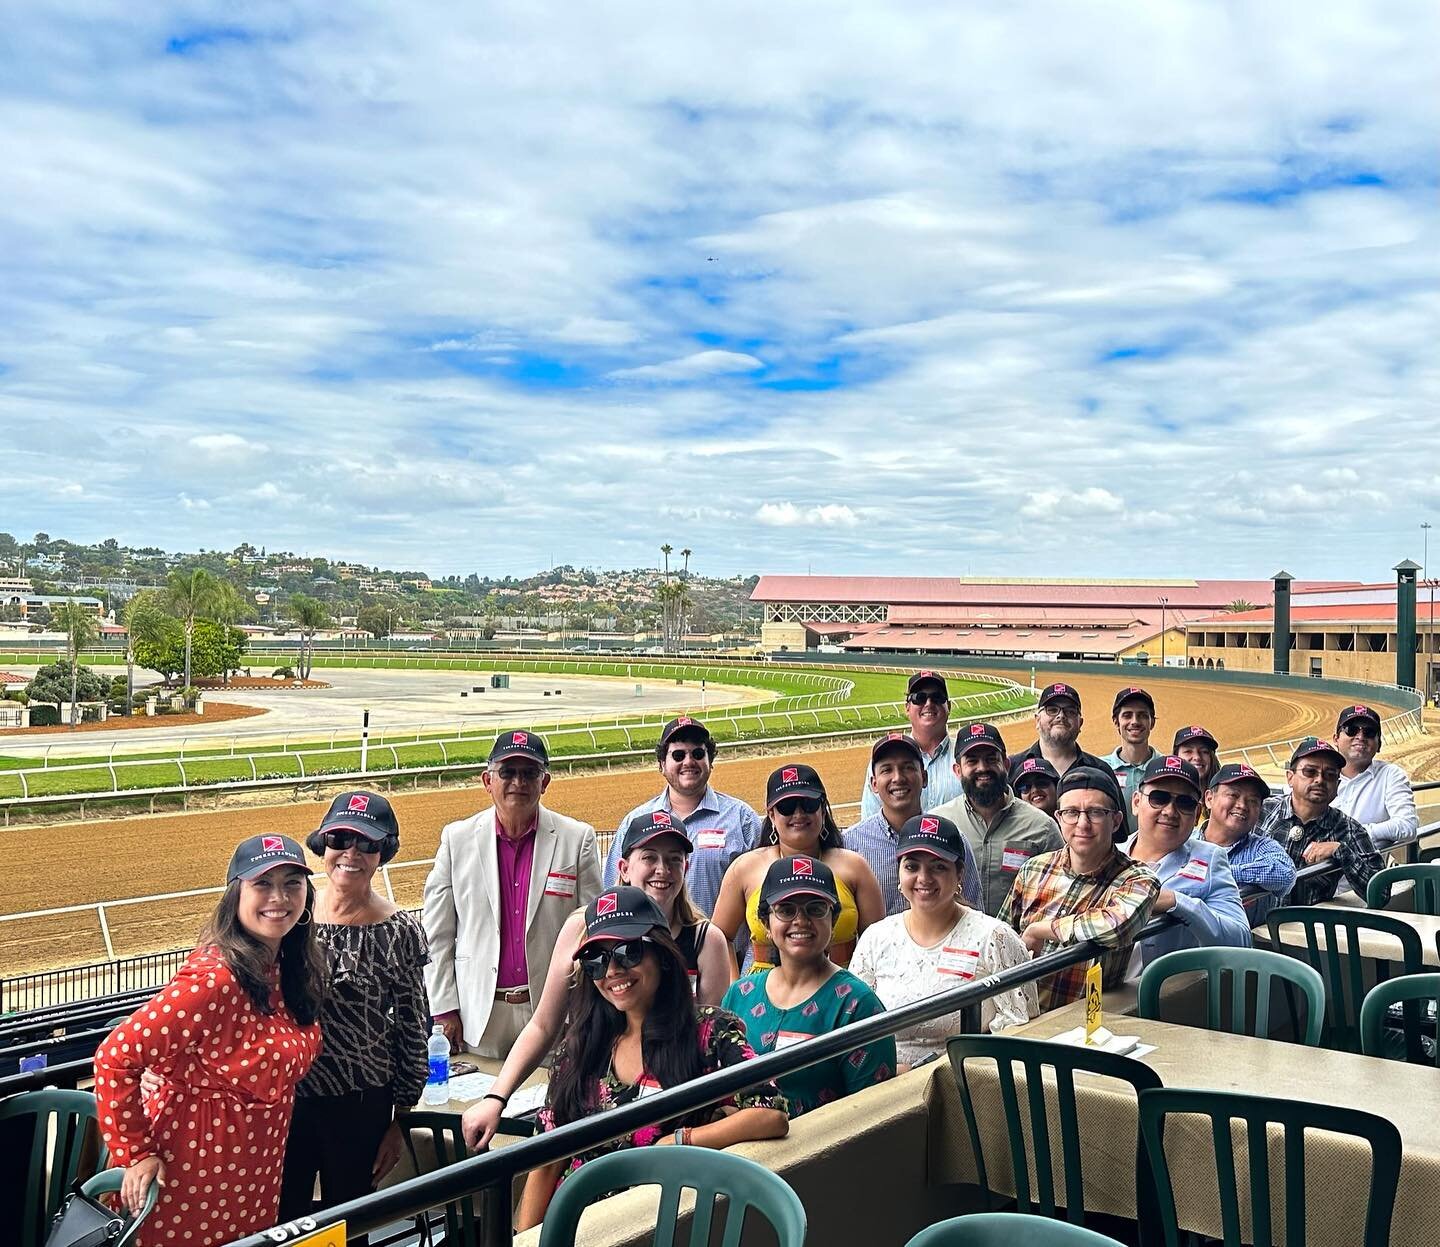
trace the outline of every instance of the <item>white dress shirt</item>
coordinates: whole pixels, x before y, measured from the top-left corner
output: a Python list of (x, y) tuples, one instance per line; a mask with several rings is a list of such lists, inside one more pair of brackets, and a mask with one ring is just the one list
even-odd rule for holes
[(1342, 775), (1334, 807), (1349, 815), (1366, 827), (1377, 849), (1383, 850), (1398, 840), (1414, 835), (1420, 824), (1409, 777), (1400, 766), (1376, 758), (1367, 769), (1353, 778)]

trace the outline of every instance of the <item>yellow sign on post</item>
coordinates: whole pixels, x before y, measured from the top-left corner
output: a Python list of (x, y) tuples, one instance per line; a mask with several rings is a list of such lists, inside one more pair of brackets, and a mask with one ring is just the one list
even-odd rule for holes
[[(283, 1243), (287, 1247), (346, 1247), (347, 1239), (346, 1222), (342, 1220), (322, 1228), (306, 1233), (307, 1223), (314, 1225), (313, 1219), (306, 1217), (265, 1232), (277, 1243)], [(290, 1237), (294, 1232), (299, 1232), (300, 1237)]]
[(1085, 987), (1086, 1012), (1085, 1017), (1085, 1043), (1091, 1046), (1094, 1042), (1093, 1036), (1102, 1025), (1102, 970), (1098, 961), (1090, 967), (1086, 974)]

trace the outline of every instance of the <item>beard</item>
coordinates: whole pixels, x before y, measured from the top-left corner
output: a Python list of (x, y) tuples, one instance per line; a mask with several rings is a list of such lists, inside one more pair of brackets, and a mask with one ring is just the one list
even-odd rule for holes
[(971, 803), (983, 808), (989, 808), (998, 802), (1005, 788), (1005, 781), (1001, 776), (988, 774), (979, 776), (972, 780), (962, 780), (962, 789)]

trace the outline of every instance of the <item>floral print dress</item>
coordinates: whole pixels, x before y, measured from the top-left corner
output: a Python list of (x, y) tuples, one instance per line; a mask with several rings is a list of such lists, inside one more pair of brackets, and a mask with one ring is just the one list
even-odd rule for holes
[[(735, 1016), (716, 1006), (698, 1006), (698, 1039), (702, 1060), (702, 1075), (755, 1058), (755, 1054), (746, 1040), (745, 1028)], [(597, 1112), (621, 1106), (663, 1089), (646, 1071), (634, 1086), (621, 1082), (611, 1069), (603, 1078), (596, 1079), (591, 1099)], [(681, 1120), (647, 1126), (574, 1157), (561, 1175), (561, 1181), (582, 1164), (599, 1156), (625, 1148), (648, 1146), (674, 1131)], [(748, 1108), (769, 1108), (787, 1111), (787, 1102), (773, 1082), (761, 1082), (724, 1102), (723, 1107)], [(536, 1114), (540, 1129), (545, 1132), (557, 1128), (551, 1108), (548, 1104)], [(566, 1058), (564, 1043), (556, 1051), (555, 1064), (557, 1068)]]

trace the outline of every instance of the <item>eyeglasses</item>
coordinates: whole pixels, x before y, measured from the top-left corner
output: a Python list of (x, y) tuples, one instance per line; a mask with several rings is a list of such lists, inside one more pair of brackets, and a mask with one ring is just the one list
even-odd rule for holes
[(776, 902), (769, 907), (770, 915), (784, 922), (794, 921), (802, 912), (811, 921), (820, 921), (832, 915), (832, 906), (827, 900), (815, 899), (801, 903), (786, 901)]
[(1153, 809), (1163, 809), (1173, 803), (1181, 813), (1193, 813), (1198, 807), (1200, 803), (1199, 798), (1189, 794), (1171, 792), (1161, 789), (1150, 789), (1145, 794), (1146, 800)]
[(680, 763), (686, 760), (700, 761), (708, 757), (708, 751), (703, 747), (695, 747), (689, 749), (679, 748), (670, 750), (668, 755), (671, 762)]
[(497, 775), (503, 782), (515, 782), (527, 785), (538, 784), (541, 780), (544, 772), (534, 767), (514, 767), (503, 765), (493, 769), (493, 773)]
[(1353, 737), (1360, 736), (1366, 739), (1378, 739), (1380, 733), (1372, 724), (1360, 722), (1350, 722), (1340, 729), (1342, 734)]
[(612, 962), (618, 970), (629, 970), (637, 966), (644, 958), (648, 941), (640, 937), (626, 941), (599, 947), (576, 958), (582, 970), (590, 979), (598, 981), (605, 976)]
[(340, 831), (327, 831), (324, 835), (324, 842), (327, 849), (342, 851), (355, 847), (362, 852), (368, 854), (381, 852), (382, 842), (356, 832)]
[(1056, 810), (1056, 818), (1063, 824), (1067, 826), (1076, 826), (1082, 819), (1091, 823), (1100, 823), (1120, 812), (1110, 807), (1093, 807), (1083, 807), (1061, 808)]
[(784, 798), (776, 802), (773, 807), (776, 812), (785, 818), (793, 817), (798, 811), (807, 814), (813, 814), (819, 811), (823, 803), (820, 798), (795, 796)]
[(1053, 718), (1063, 717), (1068, 718), (1079, 717), (1080, 711), (1078, 707), (1052, 704), (1041, 708), (1040, 713)]
[(1337, 782), (1340, 776), (1340, 770), (1330, 767), (1322, 768), (1314, 766), (1302, 766), (1295, 769), (1304, 778), (1311, 781), (1322, 779), (1328, 782)]
[(908, 703), (917, 707), (929, 704), (943, 705), (949, 700), (947, 696), (938, 692), (918, 692), (909, 694), (906, 699)]

